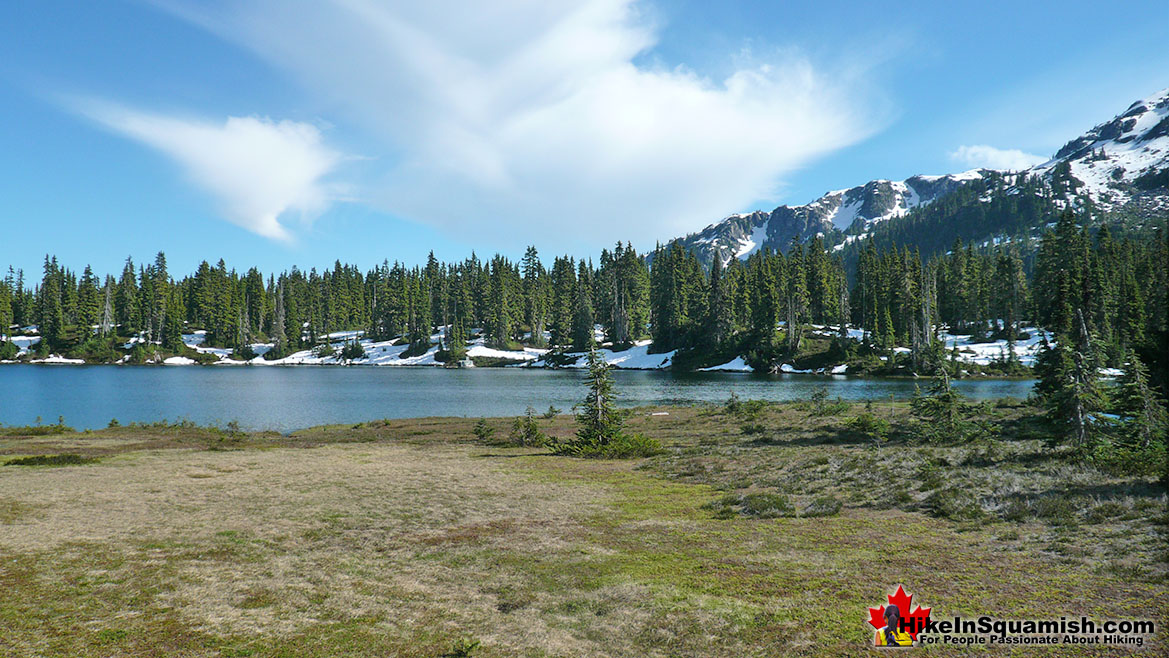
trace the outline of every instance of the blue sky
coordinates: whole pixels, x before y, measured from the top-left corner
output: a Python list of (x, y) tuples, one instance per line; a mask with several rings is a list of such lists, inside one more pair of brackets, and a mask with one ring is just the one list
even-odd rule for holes
[(71, 2), (49, 0), (8, 5), (0, 34), (0, 261), (36, 272), (47, 251), (73, 266), (116, 272), (127, 255), (145, 261), (161, 248), (177, 272), (220, 257), (236, 268), (326, 267), (337, 259), (367, 267), (384, 259), (418, 262), (432, 249), (441, 258), (461, 258), (472, 249), (518, 256), (532, 242), (545, 254), (591, 255), (620, 238), (645, 248), (735, 212), (810, 201), (824, 192), (884, 178), (1032, 162), (1138, 99), (1169, 85), (1169, 6), (1163, 0), (1110, 5), (1088, 2), (875, 3), (703, 2), (690, 0), (466, 3), (294, 2)]

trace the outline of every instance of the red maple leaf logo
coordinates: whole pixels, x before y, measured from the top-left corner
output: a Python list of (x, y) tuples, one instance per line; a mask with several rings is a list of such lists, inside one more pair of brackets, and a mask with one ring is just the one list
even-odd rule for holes
[[(912, 595), (907, 594), (900, 584), (894, 594), (887, 595), (888, 605), (897, 605), (904, 630), (916, 641), (919, 633), (929, 621), (931, 608), (924, 608), (919, 606), (911, 611)], [(868, 607), (869, 615), (868, 623), (875, 628), (879, 629), (885, 626), (884, 612), (886, 606)]]

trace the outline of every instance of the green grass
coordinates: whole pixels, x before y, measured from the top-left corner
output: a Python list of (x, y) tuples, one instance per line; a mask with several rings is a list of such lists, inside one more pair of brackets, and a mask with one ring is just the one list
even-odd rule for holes
[(82, 465), (96, 462), (96, 458), (86, 457), (76, 454), (66, 453), (68, 454), (42, 455), (38, 455), (7, 460), (4, 465), (11, 466), (57, 466)]
[[(767, 433), (742, 436), (737, 418), (717, 409), (669, 408), (667, 417), (634, 412), (629, 429), (661, 441), (665, 453), (643, 460), (585, 460), (548, 454), (544, 448), (484, 445), (474, 436), (475, 419), (410, 419), (315, 428), (289, 436), (247, 434), (233, 450), (208, 451), (202, 428), (136, 427), (51, 439), (58, 450), (110, 456), (97, 469), (12, 469), (0, 482), (0, 652), (6, 656), (443, 656), (681, 656), (870, 655), (866, 611), (899, 582), (940, 615), (1149, 617), (1166, 624), (1169, 597), (1157, 573), (1166, 549), (1145, 540), (1165, 530), (1164, 498), (1139, 479), (1103, 475), (1030, 445), (1035, 439), (1008, 439), (994, 464), (970, 457), (971, 447), (891, 444), (878, 450), (849, 432), (845, 423), (861, 409), (821, 418), (793, 405), (765, 405), (751, 412)], [(571, 417), (539, 419), (541, 430), (555, 437), (572, 437)], [(1017, 518), (1001, 518), (992, 489), (1008, 485)], [(875, 408), (896, 426), (904, 408)], [(1003, 423), (1016, 422), (1027, 410), (1002, 409)], [(0, 449), (38, 451), (23, 438)], [(983, 512), (974, 519), (959, 512), (971, 504)], [(941, 648), (937, 655), (964, 655), (965, 650)], [(943, 504), (953, 490), (970, 496)], [(1048, 654), (1078, 653), (1056, 646)], [(85, 527), (62, 520), (88, 518)]]

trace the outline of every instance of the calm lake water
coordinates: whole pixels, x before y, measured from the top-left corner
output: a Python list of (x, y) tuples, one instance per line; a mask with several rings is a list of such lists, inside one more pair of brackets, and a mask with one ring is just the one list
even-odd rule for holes
[[(243, 428), (287, 431), (327, 423), (352, 423), (383, 418), (442, 416), (478, 417), (519, 415), (530, 405), (543, 412), (550, 404), (567, 411), (583, 397), (583, 372), (558, 370), (397, 368), (377, 367), (153, 367), (0, 365), (0, 425), (34, 425), (38, 416), (48, 425), (63, 415), (67, 424), (79, 429), (102, 428), (114, 417), (122, 423), (187, 419), (202, 424), (224, 424), (235, 419)], [(678, 375), (651, 371), (614, 371), (623, 406), (725, 401), (732, 391), (743, 397), (778, 401), (807, 399), (816, 388), (827, 385), (831, 396), (848, 400), (910, 398), (916, 386), (912, 380), (785, 375), (768, 376), (739, 373), (702, 373)], [(969, 398), (1027, 397), (1033, 382), (1013, 380), (958, 381), (953, 384)]]

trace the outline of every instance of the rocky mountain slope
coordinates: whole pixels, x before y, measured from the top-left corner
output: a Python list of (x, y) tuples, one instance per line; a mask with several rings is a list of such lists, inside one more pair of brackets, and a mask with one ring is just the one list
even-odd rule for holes
[[(944, 233), (974, 241), (1002, 240), (1022, 229), (1040, 227), (1054, 214), (1070, 206), (1097, 216), (1116, 214), (1139, 218), (1169, 214), (1169, 87), (1129, 106), (1124, 112), (1065, 144), (1051, 160), (1021, 172), (1000, 172), (983, 169), (939, 176), (915, 176), (903, 181), (875, 180), (853, 188), (830, 192), (811, 203), (731, 216), (675, 241), (696, 253), (702, 260), (744, 258), (761, 249), (786, 251), (793, 239), (804, 242), (818, 235), (838, 251), (875, 233), (898, 234), (901, 242), (916, 243), (911, 227), (920, 225), (922, 231), (936, 229), (940, 221), (962, 221), (976, 215), (976, 226), (954, 227)], [(1000, 197), (1026, 193), (1040, 200), (1023, 205)], [(986, 216), (1009, 216), (1013, 212), (1024, 216), (987, 222)], [(936, 242), (938, 235), (919, 235), (922, 242)], [(945, 198), (945, 208), (928, 209)], [(984, 204), (988, 208), (972, 209), (971, 204)]]

